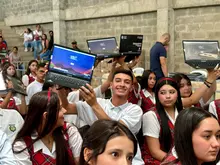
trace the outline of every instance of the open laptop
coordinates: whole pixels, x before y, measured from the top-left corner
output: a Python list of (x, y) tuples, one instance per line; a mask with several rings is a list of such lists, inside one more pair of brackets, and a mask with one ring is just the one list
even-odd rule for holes
[[(23, 95), (27, 95), (26, 93), (26, 89), (25, 91), (24, 86), (21, 80), (17, 78), (13, 77), (8, 77), (8, 79), (12, 82), (13, 88), (11, 89), (13, 93), (18, 93)], [(4, 79), (2, 75), (2, 72), (0, 72), (0, 94), (7, 94), (9, 89), (6, 86)]]
[(186, 63), (192, 67), (197, 69), (198, 68), (204, 69), (209, 68), (215, 68), (218, 63), (219, 65), (220, 61), (220, 55), (219, 42), (216, 40), (183, 40), (182, 42), (184, 55), (185, 63)]
[(50, 61), (48, 67), (48, 73), (47, 73), (45, 81), (60, 85), (65, 87), (74, 88), (78, 89), (79, 88), (87, 83), (90, 84), (91, 82), (94, 66), (96, 59), (96, 55), (89, 53), (75, 50), (60, 45), (54, 44), (53, 50), (51, 55), (50, 57)]
[(93, 39), (87, 40), (87, 43), (89, 51), (90, 52), (97, 55), (97, 58), (100, 59), (111, 58), (120, 56), (120, 54), (118, 48), (117, 42), (115, 37), (108, 37), (110, 38), (105, 38)]
[(121, 34), (120, 39), (120, 49), (119, 51), (121, 55), (124, 55), (128, 57), (125, 58), (125, 62), (128, 62), (132, 60), (137, 56), (141, 55), (142, 49), (143, 35), (124, 34)]

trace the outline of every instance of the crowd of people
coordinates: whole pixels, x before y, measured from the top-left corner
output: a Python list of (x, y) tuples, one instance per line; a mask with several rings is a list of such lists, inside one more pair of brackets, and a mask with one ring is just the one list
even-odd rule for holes
[[(107, 80), (94, 89), (90, 83), (77, 89), (72, 89), (45, 81), (48, 67), (48, 63), (40, 62), (37, 57), (43, 58), (47, 57), (52, 48), (50, 43), (47, 39), (47, 35), (40, 30), (39, 24), (34, 32), (28, 28), (24, 34), (24, 41), (25, 51), (34, 51), (34, 59), (28, 63), (27, 70), (21, 79), (16, 75), (16, 68), (12, 61), (17, 60), (22, 67), (21, 59), (17, 54), (18, 48), (14, 47), (8, 58), (11, 60), (1, 63), (1, 73), (8, 90), (7, 94), (1, 94), (0, 105), (0, 112), (2, 119), (0, 123), (0, 164), (21, 165), (39, 164), (52, 165), (108, 165), (161, 165), (214, 165), (219, 163), (220, 135), (220, 101), (211, 99), (216, 90), (216, 80), (220, 75), (220, 69), (209, 69), (207, 77), (203, 84), (197, 90), (193, 91), (191, 82), (187, 75), (182, 73), (177, 73), (169, 78), (166, 60), (170, 37), (168, 33), (163, 34), (160, 39), (152, 48), (150, 52), (151, 69), (144, 70), (142, 74), (137, 76), (132, 71), (139, 61), (139, 56), (131, 62), (126, 64), (124, 56), (112, 59), (112, 64)], [(12, 78), (20, 79), (28, 96), (17, 93), (13, 88)], [(72, 49), (80, 51), (75, 40), (72, 43)], [(0, 46), (4, 47), (7, 43), (3, 42), (4, 37), (0, 36)], [(104, 95), (110, 90), (110, 100)], [(49, 31), (51, 37), (53, 32)], [(40, 50), (44, 51), (39, 55)]]

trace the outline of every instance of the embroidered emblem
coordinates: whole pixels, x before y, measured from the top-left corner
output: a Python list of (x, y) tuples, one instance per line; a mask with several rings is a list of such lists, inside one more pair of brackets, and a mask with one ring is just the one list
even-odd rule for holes
[(15, 132), (16, 130), (15, 124), (9, 124), (9, 129), (11, 132)]

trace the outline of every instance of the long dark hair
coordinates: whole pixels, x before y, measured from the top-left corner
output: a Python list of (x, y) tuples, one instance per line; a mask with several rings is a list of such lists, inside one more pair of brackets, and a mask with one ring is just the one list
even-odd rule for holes
[[(87, 165), (89, 160), (94, 159), (96, 159), (98, 155), (102, 154), (105, 150), (106, 145), (109, 140), (116, 137), (121, 136), (126, 136), (133, 142), (134, 146), (134, 155), (136, 154), (137, 150), (137, 143), (136, 139), (129, 129), (125, 126), (119, 122), (111, 120), (98, 120), (90, 127), (83, 138), (83, 143), (80, 156), (80, 165)], [(87, 148), (91, 150), (92, 150), (92, 154), (88, 161), (86, 162), (84, 158), (84, 149)]]
[(6, 84), (7, 84), (7, 81), (10, 81), (10, 77), (7, 73), (7, 69), (11, 66), (13, 66), (15, 71), (15, 73), (12, 77), (16, 78), (20, 80), (17, 75), (16, 73), (16, 69), (14, 65), (8, 62), (7, 62), (3, 65), (2, 74), (2, 75)]
[(36, 60), (32, 60), (30, 61), (29, 61), (26, 73), (24, 74), (29, 75), (31, 73), (30, 68), (29, 68), (31, 64), (35, 62), (38, 66), (38, 61)]
[[(150, 74), (154, 74), (156, 76), (155, 72), (154, 72), (150, 70), (144, 70), (141, 81), (141, 85), (140, 83), (141, 87), (141, 89), (147, 89), (148, 87), (148, 81)], [(154, 87), (152, 90), (154, 91)]]
[[(48, 91), (43, 91), (37, 93), (33, 95), (30, 101), (28, 108), (28, 112), (24, 122), (23, 126), (19, 132), (18, 133), (13, 144), (13, 149), (14, 153), (20, 153), (30, 146), (28, 146), (24, 149), (20, 151), (15, 151), (14, 148), (14, 144), (18, 141), (19, 141), (25, 137), (30, 137), (34, 131), (38, 130), (42, 125), (42, 120), (41, 120), (44, 112), (47, 112), (47, 116), (44, 127), (43, 127), (41, 132), (38, 132), (38, 136), (34, 141), (33, 139), (33, 143), (49, 134), (54, 128), (57, 122), (58, 116), (58, 115), (60, 108), (59, 99), (56, 93)], [(64, 131), (62, 125), (61, 127), (57, 127), (53, 132), (53, 137), (56, 144), (56, 164), (59, 165), (69, 165), (73, 163), (73, 160), (69, 157), (66, 141), (64, 138)], [(50, 95), (50, 100), (48, 96), (48, 95)]]
[(174, 74), (172, 78), (175, 79), (175, 80), (177, 83), (179, 90), (180, 88), (182, 78), (183, 80), (184, 78), (191, 87), (191, 84), (192, 86), (191, 81), (188, 76), (182, 73), (176, 73), (175, 76)]
[[(191, 108), (186, 109), (179, 114), (176, 120), (174, 133), (175, 137), (174, 140), (175, 148), (178, 158), (182, 165), (197, 165), (197, 159), (194, 152), (192, 140), (192, 135), (194, 131), (198, 128), (202, 120), (212, 117), (216, 119), (218, 121), (212, 114), (207, 111), (195, 107), (191, 107)], [(203, 165), (216, 165), (220, 158), (220, 153), (218, 153), (216, 161), (212, 162), (203, 163)]]
[(183, 109), (181, 97), (179, 89), (175, 80), (171, 78), (166, 77), (164, 78), (159, 79), (156, 85), (155, 90), (156, 108), (161, 120), (161, 127), (162, 129), (160, 138), (160, 142), (163, 142), (164, 145), (162, 149), (164, 151), (168, 153), (172, 146), (172, 137), (168, 123), (168, 119), (169, 120), (164, 108), (159, 99), (158, 96), (159, 91), (161, 87), (165, 85), (169, 85), (176, 89), (177, 91), (178, 96), (175, 105), (175, 109), (176, 107), (178, 112), (182, 110)]

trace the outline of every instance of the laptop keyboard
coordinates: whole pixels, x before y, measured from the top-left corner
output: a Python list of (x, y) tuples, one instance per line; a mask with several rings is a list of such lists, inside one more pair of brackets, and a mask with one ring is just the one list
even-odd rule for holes
[(90, 83), (84, 80), (81, 80), (76, 78), (64, 76), (56, 73), (49, 72), (46, 77), (46, 81), (56, 83), (54, 84), (58, 84), (65, 87), (76, 88), (76, 89), (82, 87), (80, 86), (85, 86), (86, 83)]

